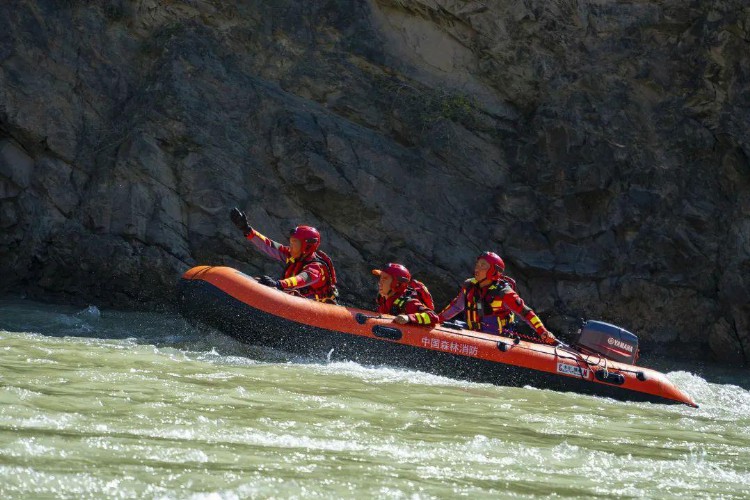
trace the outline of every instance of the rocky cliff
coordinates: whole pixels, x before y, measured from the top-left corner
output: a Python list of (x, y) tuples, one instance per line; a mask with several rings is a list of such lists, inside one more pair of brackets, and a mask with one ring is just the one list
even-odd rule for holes
[(742, 365), (750, 357), (750, 8), (745, 0), (504, 0), (490, 1), (428, 0), (183, 0), (86, 1), (14, 0), (0, 5), (0, 291), (126, 307), (169, 303), (180, 272), (197, 263), (229, 264), (251, 273), (277, 273), (279, 268), (251, 251), (227, 219), (228, 208), (237, 205), (246, 209), (255, 228), (280, 241), (296, 223), (316, 224), (337, 264), (345, 299), (364, 306), (373, 298), (374, 284), (368, 269), (393, 259), (404, 263), (431, 286), (441, 306), (471, 272), (476, 253), (491, 248), (502, 254), (523, 295), (553, 330), (566, 332), (581, 317), (609, 320), (638, 333), (643, 340), (709, 348), (727, 364)]

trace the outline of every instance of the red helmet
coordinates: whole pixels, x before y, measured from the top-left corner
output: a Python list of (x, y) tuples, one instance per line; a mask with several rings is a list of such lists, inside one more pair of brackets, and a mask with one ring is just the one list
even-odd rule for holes
[(302, 254), (304, 255), (313, 253), (318, 249), (321, 240), (319, 231), (315, 228), (311, 226), (306, 226), (304, 225), (295, 227), (290, 233), (290, 238), (298, 238), (302, 243)]
[(393, 263), (389, 263), (381, 269), (372, 271), (373, 275), (379, 276), (383, 273), (389, 274), (394, 280), (394, 282), (391, 286), (397, 290), (404, 288), (411, 282), (411, 275), (408, 269), (404, 265)]
[(503, 260), (500, 256), (493, 252), (486, 251), (481, 254), (476, 260), (483, 259), (490, 264), (490, 268), (487, 273), (487, 279), (492, 280), (496, 280), (500, 278), (505, 269), (505, 265)]

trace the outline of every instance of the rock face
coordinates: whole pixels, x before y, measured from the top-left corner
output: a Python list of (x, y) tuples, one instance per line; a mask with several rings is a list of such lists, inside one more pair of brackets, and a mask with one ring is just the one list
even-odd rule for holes
[(229, 207), (246, 208), (253, 226), (279, 241), (299, 222), (318, 226), (337, 265), (345, 300), (364, 306), (376, 292), (368, 269), (391, 260), (402, 262), (430, 286), (442, 306), (470, 274), (477, 253), (492, 248), (503, 255), (522, 295), (554, 330), (565, 332), (581, 317), (609, 320), (637, 333), (645, 340), (678, 346), (703, 345), (728, 364), (741, 365), (750, 359), (750, 12), (745, 0), (686, 1), (512, 0), (503, 1), (397, 0), (83, 1), (17, 0), (0, 5), (0, 291), (126, 307), (170, 303), (179, 273), (197, 263), (236, 265), (249, 273), (278, 273), (278, 266), (251, 251), (228, 220)]

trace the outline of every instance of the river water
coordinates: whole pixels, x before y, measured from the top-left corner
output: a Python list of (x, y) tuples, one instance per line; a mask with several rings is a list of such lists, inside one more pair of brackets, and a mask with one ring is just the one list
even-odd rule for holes
[(663, 364), (668, 377), (695, 399), (701, 408), (635, 403), (529, 388), (510, 388), (464, 382), (406, 370), (296, 359), (286, 354), (243, 345), (219, 333), (193, 328), (175, 316), (53, 306), (18, 300), (0, 301), (0, 498), (403, 498), (478, 498), (560, 496), (565, 497), (750, 498), (750, 375), (703, 367), (695, 369)]

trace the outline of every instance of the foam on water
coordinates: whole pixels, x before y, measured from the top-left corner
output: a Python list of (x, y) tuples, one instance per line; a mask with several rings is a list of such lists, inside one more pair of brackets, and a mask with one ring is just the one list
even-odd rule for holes
[(750, 395), (745, 382), (716, 384), (688, 371), (673, 371), (667, 377), (699, 401), (700, 408), (623, 402), (533, 388), (510, 388), (462, 381), (408, 370), (301, 359), (266, 349), (246, 346), (215, 332), (192, 328), (177, 317), (103, 311), (98, 314), (24, 303), (22, 308), (0, 313), (0, 471), (0, 493), (4, 498), (58, 496), (67, 497), (234, 498), (259, 497), (381, 497), (385, 498), (583, 496), (700, 496), (738, 498), (750, 495)]

